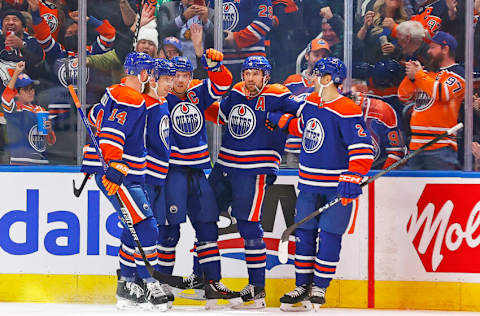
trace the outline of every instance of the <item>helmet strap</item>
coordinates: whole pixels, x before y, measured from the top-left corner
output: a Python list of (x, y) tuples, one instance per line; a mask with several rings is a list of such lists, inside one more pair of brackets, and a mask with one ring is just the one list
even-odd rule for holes
[(318, 92), (318, 95), (321, 101), (320, 100), (320, 105), (324, 105), (323, 104), (322, 98), (324, 89), (333, 84), (333, 80), (329, 79), (331, 80), (326, 84), (325, 85), (321, 83), (321, 79), (320, 75), (317, 79), (318, 85), (319, 83), (320, 88)]

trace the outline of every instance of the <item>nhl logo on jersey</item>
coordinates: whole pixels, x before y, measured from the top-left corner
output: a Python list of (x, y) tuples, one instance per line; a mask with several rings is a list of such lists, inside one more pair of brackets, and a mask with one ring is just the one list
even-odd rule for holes
[(317, 151), (321, 147), (323, 143), (325, 134), (321, 123), (317, 118), (312, 118), (308, 120), (303, 134), (302, 142), (302, 146), (306, 153), (313, 153)]
[(171, 117), (173, 129), (179, 134), (186, 137), (191, 137), (197, 134), (202, 129), (203, 125), (203, 117), (201, 112), (196, 106), (191, 103), (187, 102), (180, 102), (175, 106), (171, 112)]
[(168, 150), (169, 147), (169, 129), (170, 131), (169, 117), (166, 115), (164, 115), (161, 120), (159, 126), (159, 135), (163, 143)]
[(256, 116), (251, 108), (244, 104), (238, 104), (233, 107), (229, 115), (228, 122), (229, 131), (233, 137), (238, 139), (242, 139), (246, 138), (251, 135), (255, 128), (256, 124)]
[(31, 128), (28, 135), (28, 140), (31, 147), (35, 150), (40, 153), (44, 152), (46, 149), (46, 143), (45, 136), (39, 134), (38, 131), (38, 127), (35, 123)]
[(237, 7), (233, 4), (231, 3), (224, 3), (223, 6), (223, 28), (224, 30), (233, 31), (237, 25), (239, 20), (239, 16)]
[(433, 103), (434, 101), (428, 94), (422, 91), (418, 91), (416, 95), (414, 109), (419, 112), (427, 110)]
[(54, 33), (56, 30), (58, 26), (58, 20), (56, 16), (50, 13), (47, 13), (42, 15), (43, 18), (47, 23), (52, 33)]

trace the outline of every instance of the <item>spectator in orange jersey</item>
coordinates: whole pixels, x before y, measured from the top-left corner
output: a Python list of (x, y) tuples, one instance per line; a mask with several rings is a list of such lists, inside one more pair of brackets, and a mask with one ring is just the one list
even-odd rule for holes
[[(431, 60), (430, 66), (432, 71), (425, 71), (419, 61), (410, 61), (406, 63), (406, 76), (400, 85), (398, 91), (399, 98), (403, 101), (414, 101), (413, 113), (410, 120), (411, 136), (409, 147), (411, 151), (416, 150), (429, 141), (457, 124), (459, 111), (464, 98), (464, 68), (455, 62), (455, 53), (457, 42), (454, 37), (447, 33), (439, 31), (433, 37), (429, 46), (428, 54)], [(408, 161), (406, 168), (412, 170), (453, 170), (458, 168), (457, 155), (457, 139), (453, 136), (444, 138)]]

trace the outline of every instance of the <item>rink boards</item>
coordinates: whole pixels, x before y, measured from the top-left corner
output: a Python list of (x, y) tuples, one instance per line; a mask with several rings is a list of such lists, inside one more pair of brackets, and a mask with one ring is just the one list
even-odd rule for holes
[[(394, 172), (365, 188), (356, 208), (356, 216), (343, 240), (341, 258), (334, 281), (327, 293), (327, 305), (331, 307), (436, 309), (480, 311), (480, 303), (477, 298), (480, 294), (480, 174), (457, 172)], [(113, 303), (116, 283), (114, 272), (118, 265), (117, 253), (121, 228), (113, 210), (91, 179), (78, 199), (72, 194), (72, 178), (79, 185), (83, 177), (75, 167), (29, 168), (0, 168), (0, 256), (2, 263), (0, 273), (0, 301), (69, 302)], [(267, 249), (267, 305), (279, 306), (278, 298), (294, 286), (293, 239), (289, 264), (283, 265), (278, 262), (276, 252), (279, 237), (284, 229), (293, 222), (296, 194), (296, 171), (283, 171), (265, 196), (263, 224)], [(239, 291), (246, 283), (247, 270), (243, 260), (243, 244), (228, 214), (223, 214), (219, 223), (222, 260), (222, 272), (226, 284)], [(183, 224), (174, 273), (178, 275), (189, 275), (192, 266), (191, 251), (194, 234), (190, 224)], [(192, 301), (178, 300), (177, 304), (192, 304)]]

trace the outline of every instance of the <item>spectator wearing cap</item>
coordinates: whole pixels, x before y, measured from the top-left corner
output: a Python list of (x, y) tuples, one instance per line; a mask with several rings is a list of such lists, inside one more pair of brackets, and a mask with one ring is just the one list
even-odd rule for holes
[(204, 38), (204, 48), (213, 47), (213, 31), (214, 33), (213, 20), (214, 10), (204, 5), (194, 4), (194, 0), (177, 0), (163, 3), (159, 8), (157, 15), (157, 28), (161, 39), (162, 38), (173, 36), (179, 39), (182, 45), (183, 56), (189, 57), (195, 69), (197, 67), (196, 60), (196, 54), (192, 38), (192, 24), (202, 25)]
[(1, 59), (14, 62), (25, 61), (27, 66), (27, 72), (29, 72), (44, 59), (44, 53), (42, 48), (35, 38), (27, 34), (24, 30), (26, 26), (26, 20), (20, 11), (10, 9), (3, 12), (1, 23), (0, 58)]
[[(460, 108), (463, 102), (465, 90), (464, 68), (455, 62), (455, 51), (457, 47), (457, 42), (453, 36), (440, 30), (432, 37), (428, 51), (431, 61), (428, 67), (429, 71), (424, 70), (422, 64), (418, 61), (410, 61), (406, 63), (406, 75), (399, 87), (398, 92), (399, 98), (405, 102), (414, 102), (410, 123), (411, 135), (409, 150), (414, 151), (440, 134), (456, 125), (458, 121)], [(452, 136), (441, 140), (435, 144), (430, 146), (424, 151), (408, 161), (406, 168), (412, 170), (451, 170), (458, 169), (456, 136)]]
[(161, 50), (161, 54), (163, 54), (163, 58), (169, 59), (170, 60), (178, 56), (182, 56), (183, 54), (182, 48), (182, 44), (178, 38), (171, 36), (163, 39), (162, 44)]
[(40, 134), (37, 116), (39, 112), (46, 112), (44, 108), (34, 104), (35, 94), (35, 90), (34, 85), (39, 84), (26, 74), (21, 72), (25, 69), (25, 62), (22, 61), (17, 64), (12, 77), (2, 95), (2, 109), (5, 115), (7, 128), (8, 146), (10, 157), (10, 164), (19, 165), (48, 164), (48, 160), (44, 156), (47, 146), (55, 144), (56, 138), (51, 122), (47, 120), (45, 126), (47, 131), (47, 135)]
[[(312, 71), (317, 61), (330, 55), (330, 48), (328, 43), (322, 38), (314, 38), (307, 46), (305, 52), (305, 57), (307, 68), (300, 74), (295, 74), (291, 75), (284, 81), (284, 85), (290, 90), (293, 95), (303, 100), (311, 93), (314, 91), (315, 79), (316, 78)], [(285, 145), (286, 166), (289, 168), (298, 168), (298, 157), (300, 153), (301, 141), (300, 137), (289, 135)]]

